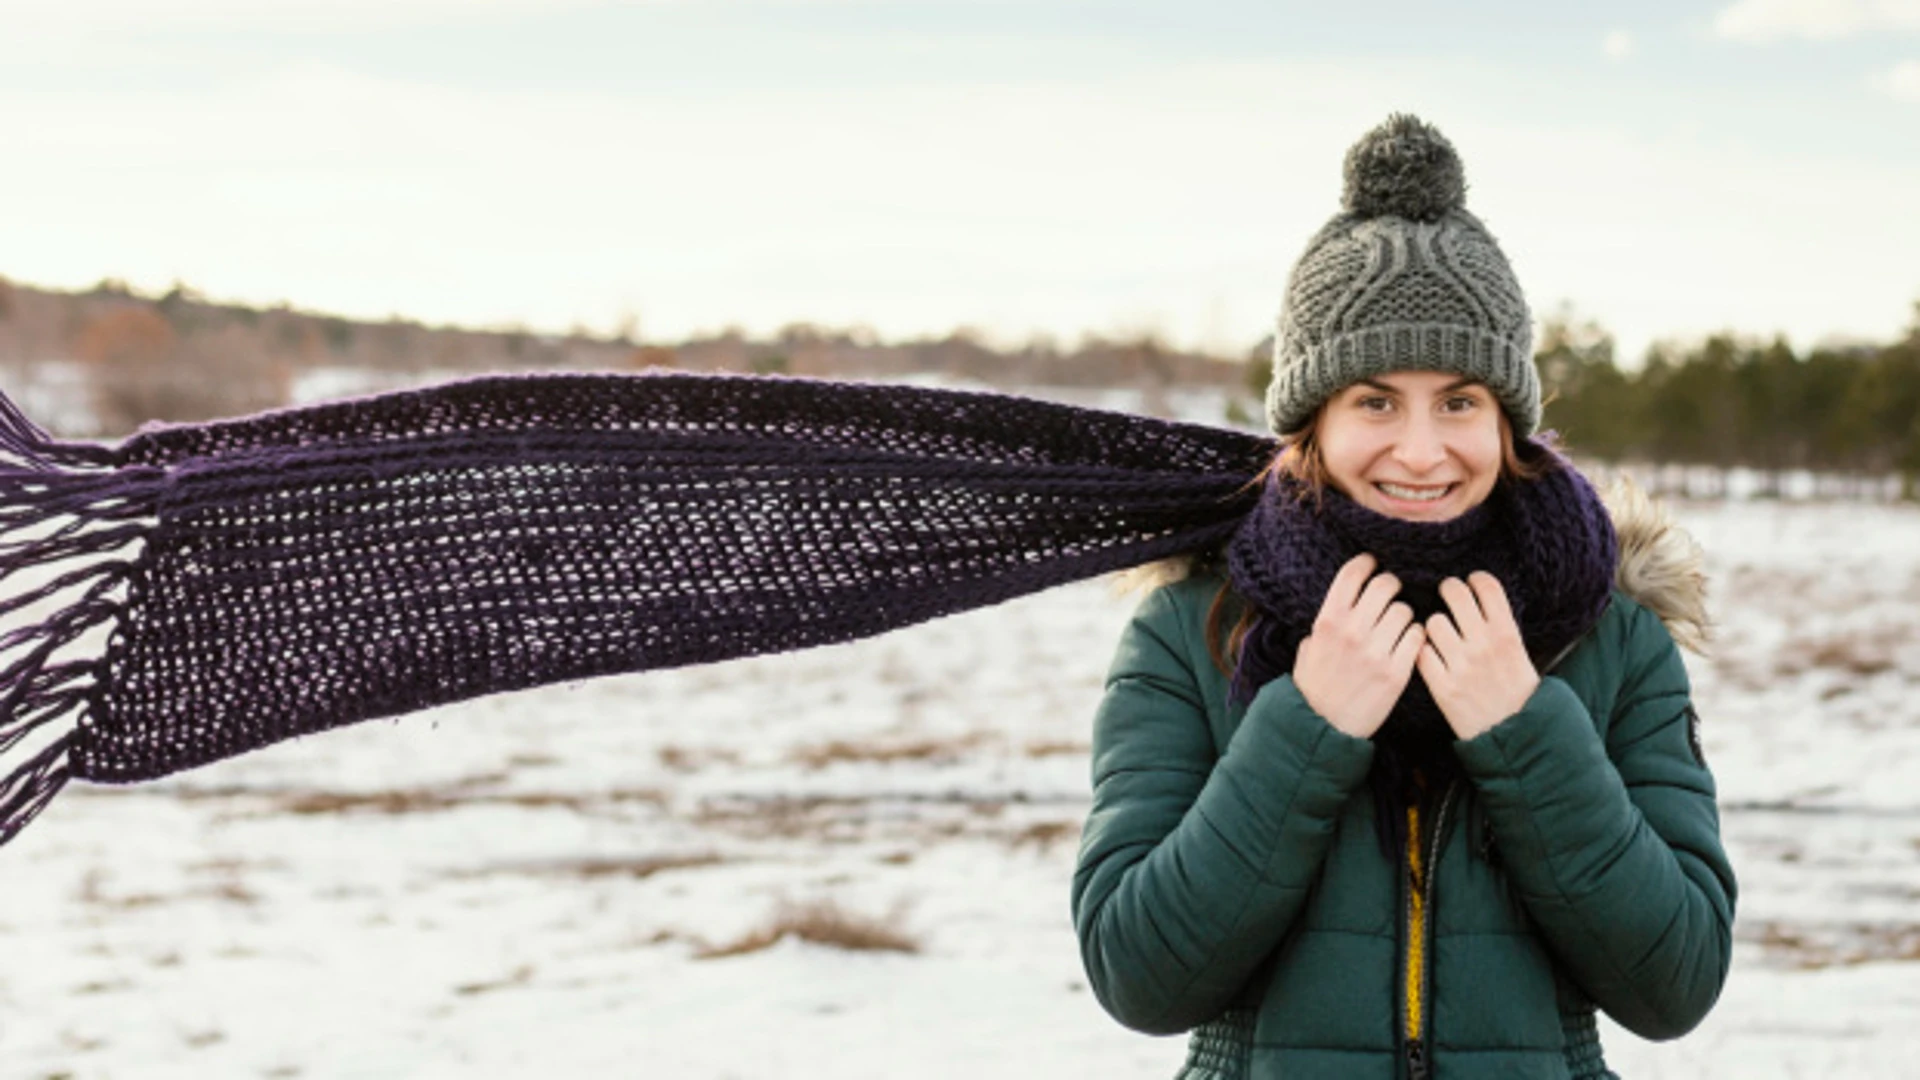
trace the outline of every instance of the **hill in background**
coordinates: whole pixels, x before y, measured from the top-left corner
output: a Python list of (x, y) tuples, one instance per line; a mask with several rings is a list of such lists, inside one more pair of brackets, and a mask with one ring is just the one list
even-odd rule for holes
[[(482, 329), (431, 326), (397, 317), (373, 323), (279, 305), (263, 309), (211, 301), (184, 285), (152, 298), (110, 279), (77, 294), (36, 288), (0, 279), (0, 374), (8, 394), (63, 435), (123, 436), (149, 420), (183, 422), (249, 413), (294, 402), (488, 372), (615, 371), (654, 368), (852, 379), (936, 378), (1008, 389), (1038, 386), (1137, 390), (1148, 412), (1168, 413), (1164, 400), (1173, 389), (1209, 388), (1230, 396), (1247, 385), (1244, 361), (1174, 350), (1151, 338), (1118, 341), (1088, 338), (1070, 351), (1042, 342), (1003, 352), (963, 329), (939, 339), (889, 343), (864, 330), (790, 324), (769, 340), (754, 340), (735, 329), (671, 344), (585, 333), (545, 334), (518, 327)], [(1243, 423), (1251, 414), (1251, 392), (1238, 405)]]

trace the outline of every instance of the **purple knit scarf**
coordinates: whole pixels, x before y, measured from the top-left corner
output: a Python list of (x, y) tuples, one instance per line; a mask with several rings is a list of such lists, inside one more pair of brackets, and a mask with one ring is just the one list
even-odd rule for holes
[[(1587, 479), (1544, 443), (1531, 440), (1521, 447), (1524, 457), (1551, 463), (1547, 473), (1534, 481), (1501, 481), (1486, 501), (1456, 519), (1438, 523), (1407, 522), (1367, 510), (1332, 487), (1318, 501), (1293, 478), (1275, 474), (1227, 548), (1228, 573), (1235, 589), (1254, 606), (1255, 616), (1239, 653), (1230, 691), (1231, 700), (1244, 703), (1265, 683), (1290, 671), (1301, 640), (1307, 635), (1338, 569), (1353, 556), (1368, 551), (1402, 581), (1401, 598), (1423, 619), (1446, 609), (1436, 590), (1441, 580), (1485, 569), (1502, 581), (1531, 657), (1543, 670), (1590, 628), (1608, 603), (1618, 546), (1610, 517)], [(1437, 790), (1459, 773), (1452, 732), (1417, 671), (1375, 739), (1376, 752), (1368, 780), (1383, 811), (1406, 805), (1416, 776)], [(1378, 815), (1390, 838), (1398, 812)]]
[(850, 640), (1225, 541), (1257, 496), (1247, 486), (1276, 450), (1269, 438), (992, 394), (807, 380), (669, 375), (495, 377), (230, 421), (149, 429), (115, 447), (55, 442), (0, 396), (0, 685), (0, 843), (26, 825), (70, 778), (120, 784), (155, 778), (312, 732), (490, 693), (604, 674), (670, 667)]

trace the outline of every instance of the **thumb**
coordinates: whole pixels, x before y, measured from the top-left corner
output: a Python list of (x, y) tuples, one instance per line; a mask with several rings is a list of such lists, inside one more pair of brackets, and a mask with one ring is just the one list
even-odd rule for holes
[(1446, 665), (1432, 644), (1423, 642), (1418, 651), (1416, 665), (1423, 679), (1427, 683), (1429, 690), (1436, 690), (1439, 682), (1443, 680), (1447, 673)]

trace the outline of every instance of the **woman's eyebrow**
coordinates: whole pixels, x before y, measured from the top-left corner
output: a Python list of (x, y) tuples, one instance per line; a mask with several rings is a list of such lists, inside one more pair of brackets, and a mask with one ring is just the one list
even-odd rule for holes
[[(1401, 393), (1398, 389), (1370, 378), (1363, 377), (1357, 380), (1354, 385), (1363, 385), (1379, 392), (1397, 396)], [(1479, 385), (1479, 380), (1468, 376), (1462, 376), (1449, 383), (1440, 389), (1439, 393), (1451, 393), (1468, 386)]]

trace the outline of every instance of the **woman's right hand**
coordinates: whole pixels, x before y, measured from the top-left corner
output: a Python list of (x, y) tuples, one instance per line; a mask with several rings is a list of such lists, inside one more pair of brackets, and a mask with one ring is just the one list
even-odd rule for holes
[(1336, 575), (1308, 636), (1300, 642), (1291, 676), (1309, 706), (1337, 729), (1356, 738), (1370, 738), (1381, 727), (1407, 685), (1426, 636), (1409, 605), (1394, 600), (1402, 585), (1391, 573), (1373, 574), (1378, 560), (1364, 552), (1348, 561)]

